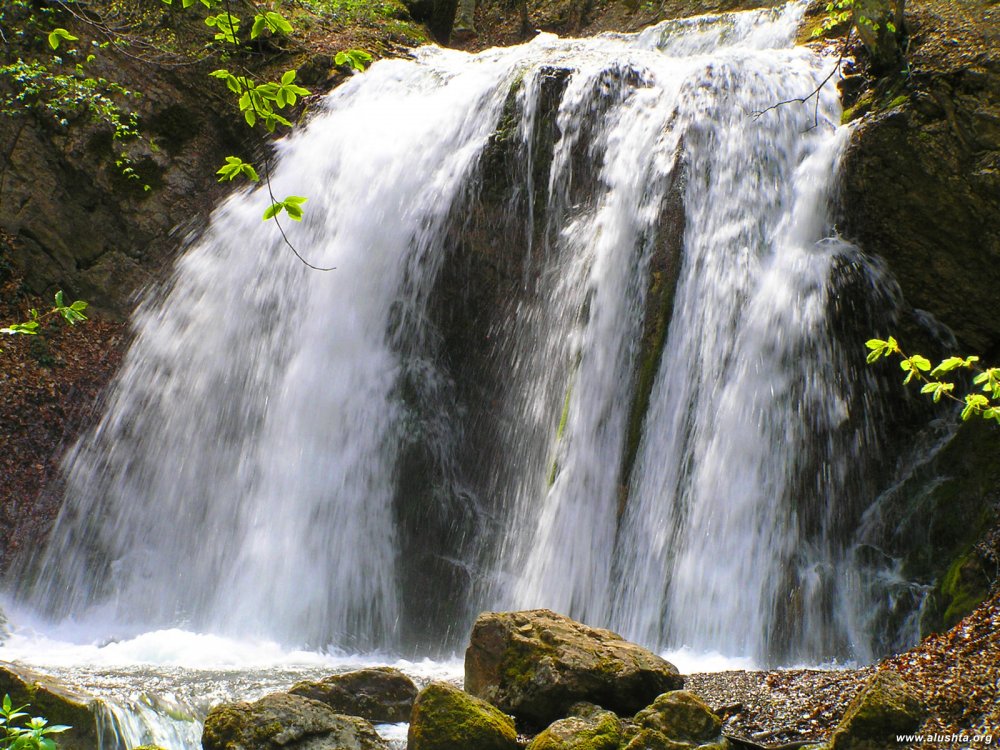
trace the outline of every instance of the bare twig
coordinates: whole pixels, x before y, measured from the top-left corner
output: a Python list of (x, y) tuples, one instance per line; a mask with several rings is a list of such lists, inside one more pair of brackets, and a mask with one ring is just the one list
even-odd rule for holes
[(795, 103), (804, 104), (815, 97), (814, 127), (818, 127), (818, 112), (820, 100), (819, 94), (826, 85), (840, 70), (848, 49), (849, 35), (844, 38), (839, 57), (832, 70), (810, 93), (803, 97), (793, 98), (777, 102), (762, 110), (749, 112), (750, 116), (757, 120), (765, 114), (780, 107)]

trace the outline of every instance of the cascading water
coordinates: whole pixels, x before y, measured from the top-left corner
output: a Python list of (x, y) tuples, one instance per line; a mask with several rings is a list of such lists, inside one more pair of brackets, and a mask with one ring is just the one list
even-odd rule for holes
[(269, 201), (260, 189), (232, 195), (181, 259), (171, 281), (138, 311), (134, 340), (99, 423), (66, 461), (66, 501), (47, 548), (21, 572), (20, 605), (69, 619), (90, 638), (118, 638), (173, 626), (316, 649), (448, 652), (480, 608), (547, 606), (659, 648), (687, 647), (768, 661), (868, 658), (879, 649), (858, 613), (867, 600), (848, 585), (852, 538), (875, 491), (864, 469), (873, 458), (875, 398), (838, 338), (851, 274), (867, 296), (880, 282), (856, 250), (832, 237), (831, 199), (845, 135), (832, 85), (807, 105), (771, 106), (813, 92), (838, 61), (792, 45), (805, 5), (667, 23), (638, 34), (565, 41), (544, 34), (528, 45), (474, 55), (426, 48), (411, 61), (382, 61), (332, 93), (307, 128), (279, 144), (273, 192), (308, 195), (305, 221), (284, 228), (297, 250), (329, 273), (305, 269), (259, 217)]

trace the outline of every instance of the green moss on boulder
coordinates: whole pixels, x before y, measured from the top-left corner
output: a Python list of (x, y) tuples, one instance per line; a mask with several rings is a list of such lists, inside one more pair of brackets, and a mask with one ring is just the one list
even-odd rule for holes
[(414, 682), (397, 668), (379, 667), (354, 671), (328, 677), (320, 681), (301, 681), (291, 688), (289, 693), (317, 700), (327, 705), (338, 713), (361, 717), (373, 722), (395, 723), (408, 721), (418, 692)]
[(202, 740), (203, 750), (326, 750), (388, 750), (386, 743), (379, 737), (370, 723), (361, 718), (336, 714), (329, 706), (306, 697), (276, 692), (252, 703), (242, 702), (214, 706), (206, 718)]
[(919, 700), (897, 672), (884, 671), (876, 674), (848, 706), (842, 719), (834, 731), (830, 745), (831, 750), (879, 750), (896, 746), (895, 735), (913, 733), (921, 724), (924, 714), (924, 710)]
[(591, 628), (548, 610), (481, 614), (474, 625), (465, 659), (465, 687), (470, 693), (538, 726), (545, 726), (566, 715), (571, 706), (580, 701), (588, 701), (622, 714), (631, 714), (649, 704), (658, 694), (683, 687), (683, 679), (673, 665), (645, 649), (608, 630)]
[(686, 747), (709, 745), (723, 747), (728, 745), (722, 736), (722, 721), (707, 705), (696, 696), (686, 691), (679, 690), (662, 694), (649, 706), (638, 712), (635, 717), (636, 724), (640, 727), (658, 732), (667, 739)]
[(430, 684), (419, 693), (413, 707), (408, 735), (408, 750), (517, 750), (517, 733), (512, 719), (493, 706), (447, 683), (436, 682)]
[(587, 711), (585, 715), (577, 715), (556, 721), (536, 736), (528, 746), (528, 750), (618, 750), (623, 740), (623, 728), (621, 720), (612, 712), (599, 709), (595, 711)]

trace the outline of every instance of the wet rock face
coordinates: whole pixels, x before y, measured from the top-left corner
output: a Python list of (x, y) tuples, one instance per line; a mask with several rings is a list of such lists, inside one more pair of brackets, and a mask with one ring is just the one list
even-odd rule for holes
[(994, 3), (975, 2), (963, 12), (942, 0), (915, 0), (907, 5), (906, 23), (910, 36), (906, 73), (881, 78), (862, 102), (870, 112), (860, 124), (843, 163), (843, 230), (868, 253), (885, 258), (909, 305), (929, 312), (953, 330), (963, 350), (988, 356), (1000, 352), (1000, 318), (990, 313), (1000, 279), (1000, 226), (994, 218), (1000, 214), (1000, 53), (994, 39), (1000, 14)]
[(279, 750), (388, 750), (388, 746), (377, 734), (371, 724), (361, 718), (339, 715), (328, 706), (312, 699), (290, 694), (276, 693), (265, 697), (253, 703), (241, 702), (213, 707), (206, 718), (202, 742), (204, 750)]
[(611, 631), (591, 628), (548, 610), (481, 614), (474, 625), (465, 659), (465, 686), (467, 691), (529, 722), (542, 726), (564, 716), (575, 702), (588, 701), (621, 714), (631, 714), (648, 705), (660, 694), (683, 687), (683, 679), (673, 665), (641, 647), (625, 640)]
[(516, 731), (512, 719), (491, 705), (468, 694), (449, 684), (437, 682), (429, 685), (421, 691), (414, 704), (408, 735), (408, 750), (511, 750), (518, 748)]
[(298, 682), (288, 693), (313, 699), (325, 704), (338, 713), (360, 717), (373, 722), (386, 723), (405, 722), (409, 720), (413, 704), (418, 692), (414, 682), (399, 670), (387, 666), (360, 670), (332, 676), (317, 682), (309, 681)]

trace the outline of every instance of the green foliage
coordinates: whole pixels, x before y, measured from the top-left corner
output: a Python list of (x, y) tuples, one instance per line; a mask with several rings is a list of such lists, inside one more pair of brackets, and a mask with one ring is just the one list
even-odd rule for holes
[(218, 170), (216, 174), (220, 175), (218, 182), (230, 181), (239, 176), (243, 176), (255, 182), (259, 180), (259, 176), (252, 165), (235, 156), (229, 156), (225, 158), (227, 163)]
[(373, 59), (371, 55), (364, 51), (359, 49), (352, 49), (350, 50), (338, 52), (335, 57), (334, 61), (337, 66), (346, 65), (351, 68), (360, 72), (363, 72)]
[(30, 715), (23, 710), (28, 706), (14, 707), (9, 694), (4, 696), (0, 709), (0, 748), (7, 750), (57, 750), (57, 744), (50, 736), (69, 730), (70, 726), (60, 725), (49, 725), (46, 719), (39, 717), (33, 717), (23, 720)]
[(51, 48), (54, 50), (58, 49), (61, 41), (78, 41), (78, 37), (71, 35), (66, 29), (60, 28), (56, 28), (48, 34), (48, 42)]
[[(50, 61), (27, 61), (21, 58), (0, 67), (0, 78), (10, 83), (9, 90), (0, 94), (0, 115), (15, 117), (30, 111), (46, 114), (60, 127), (66, 127), (73, 116), (86, 115), (90, 121), (111, 128), (113, 142), (123, 143), (140, 137), (138, 118), (134, 113), (127, 112), (116, 102), (116, 97), (132, 97), (136, 94), (105, 78), (89, 75), (84, 68), (94, 57), (89, 55), (86, 60), (67, 68), (62, 58), (55, 57)], [(137, 182), (140, 178), (126, 152), (120, 149), (115, 161), (124, 176)], [(142, 189), (149, 190), (149, 186), (144, 184)], [(71, 50), (68, 54), (73, 55), (77, 51)]]
[(37, 335), (43, 322), (53, 318), (62, 318), (68, 325), (74, 325), (87, 319), (84, 313), (88, 306), (87, 301), (77, 300), (67, 306), (62, 290), (55, 294), (53, 307), (44, 313), (40, 313), (37, 309), (30, 309), (28, 313), (28, 320), (20, 323), (15, 323), (0, 329), (0, 334), (17, 335)]
[[(1000, 368), (994, 367), (983, 369), (977, 365), (980, 357), (974, 356), (962, 357), (954, 356), (948, 357), (932, 368), (930, 360), (918, 354), (908, 355), (903, 352), (894, 338), (890, 336), (887, 340), (871, 339), (865, 343), (869, 351), (867, 358), (868, 363), (895, 356), (900, 358), (900, 368), (907, 374), (903, 382), (907, 384), (914, 378), (922, 382), (921, 393), (930, 395), (936, 404), (944, 397), (963, 405), (961, 417), (965, 421), (976, 415), (1000, 423)], [(970, 392), (961, 397), (955, 395), (956, 382), (940, 377), (961, 370), (968, 370), (976, 373), (972, 379), (972, 386), (978, 386), (979, 392)]]
[[(851, 20), (857, 6), (857, 0), (831, 0), (825, 4), (826, 15), (812, 34), (815, 38), (821, 36), (832, 29)], [(872, 19), (863, 14), (859, 14), (856, 20), (856, 24), (864, 26), (875, 32), (879, 30), (879, 24)], [(891, 33), (896, 33), (897, 29), (893, 22), (886, 20), (885, 25), (887, 30)]]
[(307, 201), (307, 198), (300, 196), (289, 196), (281, 201), (274, 201), (265, 211), (263, 216), (264, 220), (275, 218), (284, 210), (290, 218), (296, 221), (301, 221), (303, 214), (301, 204)]
[[(0, 116), (16, 118), (32, 112), (43, 115), (61, 128), (67, 128), (70, 121), (83, 117), (93, 124), (109, 128), (117, 148), (115, 163), (125, 177), (138, 182), (142, 181), (122, 144), (141, 137), (137, 115), (126, 110), (122, 103), (140, 95), (90, 70), (96, 53), (108, 44), (91, 43), (91, 53), (86, 54), (78, 48), (67, 47), (58, 55), (33, 53), (31, 40), (45, 35), (48, 48), (55, 52), (66, 42), (80, 41), (63, 27), (57, 27), (45, 34), (52, 12), (50, 8), (35, 9), (27, 0), (13, 0), (0, 14), (0, 23), (17, 28), (14, 37), (24, 53), (0, 66)], [(149, 185), (142, 184), (144, 190), (150, 190)]]
[(382, 20), (406, 17), (406, 11), (398, 0), (305, 0), (305, 5), (315, 12), (331, 16), (336, 21), (346, 24), (373, 23)]

